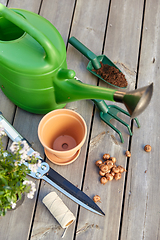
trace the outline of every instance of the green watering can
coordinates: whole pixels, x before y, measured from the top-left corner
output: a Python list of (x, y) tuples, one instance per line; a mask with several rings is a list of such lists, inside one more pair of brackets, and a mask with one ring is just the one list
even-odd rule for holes
[(1, 4), (0, 5), (0, 85), (3, 92), (14, 104), (27, 111), (40, 114), (45, 114), (52, 110), (62, 108), (69, 102), (85, 99), (105, 99), (105, 100), (121, 102), (125, 104), (131, 116), (134, 117), (142, 112), (146, 107), (151, 99), (153, 88), (153, 84), (131, 92), (120, 91), (113, 89), (109, 89), (81, 83), (75, 79), (75, 71), (67, 69), (66, 56), (66, 48), (63, 40), (60, 34), (54, 26), (48, 21), (42, 17), (32, 12), (20, 9), (10, 9)]

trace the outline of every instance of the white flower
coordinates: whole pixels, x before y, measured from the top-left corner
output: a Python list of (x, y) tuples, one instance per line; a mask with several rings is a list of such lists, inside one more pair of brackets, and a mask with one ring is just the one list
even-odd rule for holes
[(35, 194), (36, 188), (33, 186), (31, 186), (31, 190), (30, 191), (27, 195), (28, 198), (32, 199), (34, 196), (34, 192)]
[(32, 172), (36, 173), (38, 168), (37, 164), (29, 164), (28, 167)]
[(23, 181), (24, 186), (25, 185), (27, 185), (31, 184), (32, 181), (27, 180)]
[(18, 166), (18, 162), (16, 160), (14, 163), (15, 166)]
[(10, 147), (10, 150), (14, 153), (16, 153), (19, 149), (19, 144), (17, 142), (13, 142)]
[(28, 152), (30, 148), (28, 144), (25, 140), (24, 140), (20, 142), (20, 146), (23, 148), (19, 151), (20, 154), (23, 153), (21, 154), (26, 153)]
[(26, 180), (22, 183), (25, 185), (30, 185), (30, 191), (31, 192), (27, 193), (27, 197), (31, 199), (33, 199), (35, 191), (36, 191), (35, 184), (35, 183), (31, 181)]
[(24, 164), (25, 162), (24, 158), (23, 160), (22, 158), (20, 161), (20, 164)]
[(8, 153), (6, 151), (4, 152), (3, 153), (3, 157), (7, 157)]
[(34, 151), (30, 156), (32, 157), (32, 156), (36, 158), (40, 157), (40, 154), (38, 152)]
[(28, 160), (28, 156), (25, 152), (21, 154), (20, 157), (22, 160)]
[(27, 196), (29, 199), (33, 199), (34, 196), (30, 191), (27, 195)]
[(3, 125), (0, 123), (0, 137), (5, 136), (6, 136), (6, 133), (5, 133)]
[(42, 162), (39, 158), (37, 165), (39, 167), (41, 167), (41, 162)]
[(30, 155), (30, 159), (31, 158), (37, 161), (37, 162), (33, 164), (34, 163), (29, 164), (28, 166), (31, 171), (35, 173), (36, 173), (39, 167), (41, 167), (41, 160), (37, 158), (41, 157), (40, 156), (40, 154), (39, 153), (35, 151), (36, 152), (34, 152)]
[(32, 192), (35, 193), (36, 189), (35, 187), (32, 187)]
[(11, 206), (13, 210), (16, 206), (16, 202), (15, 204), (12, 200), (11, 202)]

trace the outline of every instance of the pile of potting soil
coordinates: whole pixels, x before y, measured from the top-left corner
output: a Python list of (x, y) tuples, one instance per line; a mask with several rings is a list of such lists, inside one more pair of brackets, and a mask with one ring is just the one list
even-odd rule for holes
[(123, 73), (118, 70), (120, 69), (118, 69), (113, 66), (109, 66), (108, 64), (104, 64), (101, 62), (100, 61), (101, 67), (102, 68), (96, 69), (91, 70), (93, 71), (97, 74), (101, 76), (105, 81), (113, 85), (124, 88), (127, 87), (128, 84), (124, 74)]

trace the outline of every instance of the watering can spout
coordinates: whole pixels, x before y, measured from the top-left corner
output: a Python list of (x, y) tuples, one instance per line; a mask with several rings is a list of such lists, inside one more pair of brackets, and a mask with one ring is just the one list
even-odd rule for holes
[(117, 102), (125, 103), (124, 104), (130, 114), (131, 118), (135, 118), (136, 117), (144, 111), (144, 110), (148, 105), (151, 99), (153, 92), (153, 83), (152, 83), (148, 86), (147, 86), (137, 89), (133, 91), (126, 92), (118, 91), (114, 94), (114, 100)]
[[(76, 79), (74, 70), (62, 69), (58, 72), (58, 77), (56, 81), (54, 81), (55, 94), (55, 98), (57, 103), (65, 103), (86, 99), (102, 99), (110, 101), (120, 102), (124, 104), (130, 114), (131, 118), (134, 118), (142, 112), (144, 111), (144, 110), (148, 105), (151, 99), (153, 90), (153, 83), (148, 86), (132, 91), (126, 92), (128, 91), (123, 90), (123, 91), (115, 89), (99, 87), (92, 85), (85, 84), (77, 80)], [(64, 79), (64, 78), (67, 74), (68, 79)]]

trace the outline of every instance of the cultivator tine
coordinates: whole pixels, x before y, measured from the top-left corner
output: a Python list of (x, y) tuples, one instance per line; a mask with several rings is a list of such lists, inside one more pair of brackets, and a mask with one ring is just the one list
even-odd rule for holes
[(112, 124), (110, 122), (111, 119), (113, 119), (113, 117), (108, 115), (106, 119), (106, 116), (103, 115), (106, 115), (102, 113), (104, 112), (100, 112), (100, 116), (103, 121), (108, 125), (115, 131), (119, 134), (120, 138), (122, 143), (124, 143), (123, 136), (122, 138), (122, 133)]
[[(120, 118), (116, 115), (120, 112), (128, 116), (130, 116), (129, 113), (117, 106), (113, 105), (107, 105), (104, 100), (98, 100), (94, 99), (91, 101), (93, 101), (100, 111), (100, 116), (103, 121), (119, 134), (122, 144), (124, 141), (121, 132), (114, 126), (110, 123), (111, 118), (112, 119), (115, 119), (121, 123), (126, 126), (129, 132), (130, 136), (132, 136), (132, 132), (130, 126)], [(134, 119), (136, 122), (138, 129), (140, 126), (139, 122), (137, 118), (134, 118)]]

